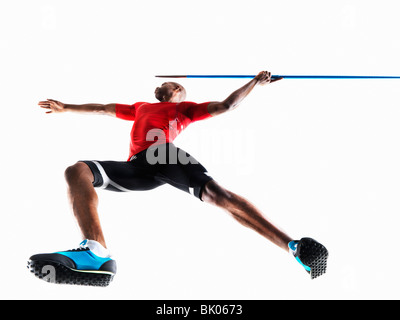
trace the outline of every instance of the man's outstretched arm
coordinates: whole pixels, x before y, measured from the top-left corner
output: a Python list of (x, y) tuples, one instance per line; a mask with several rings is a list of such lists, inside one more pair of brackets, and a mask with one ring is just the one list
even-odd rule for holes
[(74, 112), (87, 113), (103, 114), (112, 116), (116, 116), (116, 103), (108, 104), (82, 104), (78, 105), (70, 104), (65, 104), (59, 101), (51, 99), (47, 99), (46, 101), (41, 101), (37, 104), (43, 108), (48, 109), (47, 113), (58, 113), (70, 111)]
[(263, 85), (274, 82), (282, 78), (273, 80), (271, 78), (271, 73), (267, 71), (262, 71), (254, 78), (248, 83), (242, 87), (235, 91), (227, 98), (223, 101), (219, 102), (211, 102), (208, 106), (208, 112), (213, 116), (235, 109), (242, 101), (253, 89), (257, 85)]

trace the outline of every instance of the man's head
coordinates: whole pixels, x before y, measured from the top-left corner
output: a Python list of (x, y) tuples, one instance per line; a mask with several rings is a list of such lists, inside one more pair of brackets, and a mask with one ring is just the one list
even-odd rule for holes
[(185, 100), (186, 98), (186, 91), (183, 86), (177, 83), (173, 82), (166, 82), (161, 85), (161, 87), (157, 87), (155, 90), (155, 96), (159, 101), (164, 102), (181, 102)]

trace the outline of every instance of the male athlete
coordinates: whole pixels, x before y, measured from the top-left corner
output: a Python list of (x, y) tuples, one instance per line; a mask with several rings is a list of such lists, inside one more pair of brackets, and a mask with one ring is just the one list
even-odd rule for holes
[[(243, 225), (254, 230), (284, 250), (291, 252), (310, 275), (312, 279), (325, 273), (328, 252), (324, 246), (311, 238), (305, 238), (294, 240), (266, 219), (260, 211), (246, 199), (224, 188), (214, 180), (197, 160), (173, 144), (174, 138), (191, 123), (213, 117), (235, 109), (256, 85), (264, 85), (281, 79), (272, 80), (270, 72), (263, 71), (242, 87), (235, 91), (223, 101), (219, 102), (194, 103), (185, 101), (186, 95), (185, 89), (179, 84), (174, 82), (167, 82), (155, 89), (155, 96), (160, 102), (156, 103), (138, 102), (132, 105), (116, 104), (93, 104), (71, 105), (54, 100), (40, 101), (38, 106), (47, 109), (47, 113), (60, 113), (69, 111), (85, 113), (89, 112), (108, 115), (134, 122), (131, 133), (130, 152), (128, 160), (123, 162), (109, 161), (80, 161), (66, 169), (65, 176), (68, 187), (68, 194), (74, 215), (82, 232), (83, 240), (78, 249), (46, 254), (38, 254), (31, 257), (27, 266), (37, 277), (58, 283), (80, 284), (98, 286), (107, 286), (116, 274), (116, 262), (111, 258), (105, 242), (97, 210), (98, 200), (95, 187), (113, 191), (125, 191), (150, 190), (167, 183), (194, 196), (202, 201), (224, 209)], [(51, 269), (54, 274), (54, 278), (49, 277)]]

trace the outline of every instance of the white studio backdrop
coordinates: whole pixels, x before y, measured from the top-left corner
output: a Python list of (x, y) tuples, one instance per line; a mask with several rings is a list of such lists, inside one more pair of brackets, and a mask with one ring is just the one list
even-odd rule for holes
[[(38, 101), (50, 98), (69, 103), (133, 103), (137, 101), (154, 101), (153, 91), (163, 81), (153, 77), (157, 74), (255, 74), (264, 69), (279, 74), (400, 75), (398, 31), (400, 27), (398, 1), (176, 1), (20, 1), (0, 2), (0, 76), (2, 109), (1, 122), (1, 211), (0, 238), (2, 245), (1, 273), (3, 277), (0, 293), (2, 299), (383, 299), (398, 299), (400, 280), (398, 269), (400, 258), (396, 252), (400, 207), (400, 125), (399, 80), (285, 80), (255, 89), (235, 112), (193, 124), (176, 140), (176, 144), (196, 157), (220, 184), (252, 201), (270, 218), (296, 239), (309, 235), (326, 245), (330, 252), (327, 275), (312, 281), (293, 258), (255, 233), (241, 226), (223, 212), (166, 185), (154, 191), (124, 194), (99, 190), (101, 218), (107, 242), (118, 263), (118, 275), (108, 288), (57, 286), (37, 280), (26, 268), (26, 262), (31, 254), (71, 249), (80, 243), (80, 236), (67, 203), (63, 173), (66, 167), (80, 160), (127, 160), (131, 123), (110, 117), (46, 114), (37, 105)], [(224, 99), (248, 80), (222, 80), (182, 79), (189, 100), (199, 102)]]

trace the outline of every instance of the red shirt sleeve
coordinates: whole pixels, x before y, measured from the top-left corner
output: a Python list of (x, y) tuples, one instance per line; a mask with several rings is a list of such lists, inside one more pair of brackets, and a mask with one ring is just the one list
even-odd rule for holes
[(135, 119), (136, 110), (135, 109), (135, 104), (131, 105), (121, 104), (116, 104), (116, 117), (121, 119), (134, 121)]
[(178, 104), (178, 108), (180, 112), (186, 116), (193, 122), (201, 120), (206, 119), (213, 116), (208, 112), (208, 106), (210, 102), (201, 103), (199, 104), (192, 102), (185, 101)]

